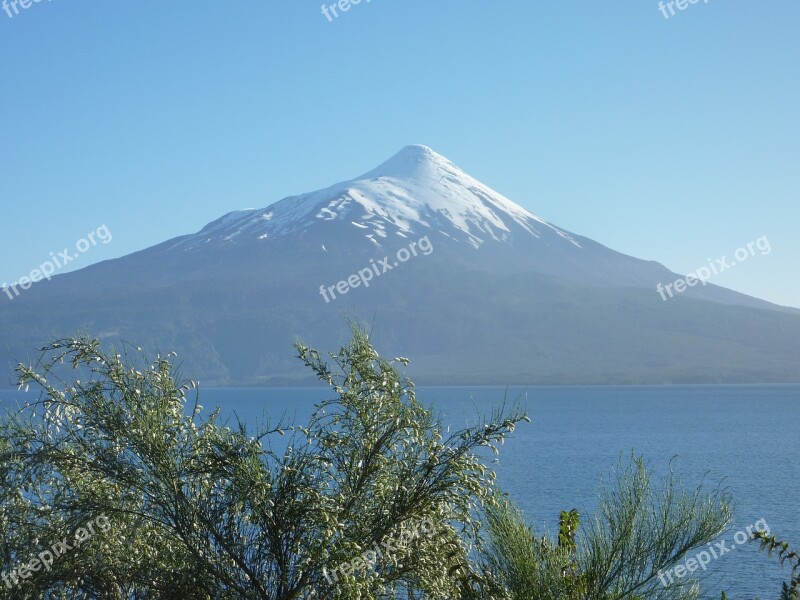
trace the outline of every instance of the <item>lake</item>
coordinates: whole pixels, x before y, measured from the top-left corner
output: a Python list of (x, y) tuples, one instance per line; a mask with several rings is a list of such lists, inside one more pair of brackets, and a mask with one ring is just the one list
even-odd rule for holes
[[(704, 478), (711, 487), (723, 480), (737, 501), (733, 528), (721, 538), (731, 551), (708, 564), (706, 585), (715, 593), (706, 597), (719, 599), (718, 590), (726, 589), (732, 599), (778, 599), (781, 582), (789, 575), (754, 544), (735, 545), (734, 534), (762, 519), (779, 538), (788, 540), (796, 550), (800, 547), (800, 385), (772, 385), (764, 386), (631, 386), (496, 388), (418, 387), (418, 397), (441, 415), (444, 422), (454, 428), (474, 424), (480, 416), (489, 416), (493, 405), (522, 396), (533, 423), (520, 425), (501, 448), (497, 482), (521, 507), (538, 532), (557, 532), (559, 511), (577, 508), (585, 521), (593, 514), (599, 482), (622, 457), (625, 461), (632, 452), (646, 456), (657, 474), (665, 473), (672, 458), (673, 470), (683, 474), (688, 488)], [(287, 415), (305, 424), (315, 403), (333, 395), (325, 388), (274, 388), (270, 389), (201, 389), (200, 400), (207, 412), (218, 405), (226, 416), (234, 414), (249, 422)], [(0, 392), (5, 404), (22, 395), (17, 392)]]

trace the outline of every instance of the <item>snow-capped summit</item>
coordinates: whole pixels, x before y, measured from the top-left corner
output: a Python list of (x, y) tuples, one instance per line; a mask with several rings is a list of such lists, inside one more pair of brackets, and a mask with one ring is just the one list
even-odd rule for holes
[[(195, 233), (41, 282), (13, 302), (0, 293), (0, 332), (9, 364), (55, 332), (93, 331), (109, 344), (132, 340), (154, 349), (174, 349), (187, 359), (182, 368), (212, 385), (311, 385), (299, 362), (291, 359), (293, 341), (300, 338), (326, 349), (338, 348), (347, 332), (346, 316), (371, 320), (376, 342), (415, 358), (415, 374), (430, 384), (455, 385), (494, 384), (796, 382), (800, 340), (800, 315), (712, 284), (693, 287), (665, 302), (656, 287), (682, 277), (657, 263), (624, 255), (590, 239), (557, 228), (499, 194), (426, 146), (408, 146), (370, 172), (319, 191), (286, 198), (265, 208), (230, 212)], [(410, 260), (399, 260), (403, 249)]]
[[(412, 145), (406, 147), (376, 168), (360, 176), (311, 193), (286, 198), (263, 209), (232, 212), (211, 223), (197, 234), (180, 240), (179, 246), (187, 249), (210, 243), (231, 243), (251, 239), (266, 240), (315, 228), (315, 237), (326, 240), (326, 224), (347, 225), (375, 246), (382, 247), (386, 240), (433, 233), (478, 249), (487, 241), (510, 242), (517, 236), (531, 236), (579, 246), (578, 242), (566, 232), (548, 223), (470, 176), (447, 159), (426, 146)], [(338, 239), (341, 235), (341, 227), (328, 227), (327, 232)]]
[(460, 171), (451, 161), (424, 145), (410, 145), (402, 148), (399, 152), (377, 167), (357, 178), (358, 180), (375, 179), (382, 177), (401, 179), (418, 179), (435, 178), (439, 170), (451, 170)]
[[(231, 212), (205, 226), (200, 232), (172, 240), (157, 247), (154, 251), (171, 255), (188, 254), (187, 258), (201, 262), (221, 262), (220, 254), (237, 255), (242, 260), (283, 261), (303, 254), (304, 259), (330, 264), (338, 260), (364, 261), (391, 254), (414, 240), (427, 236), (441, 259), (475, 269), (488, 269), (495, 274), (526, 272), (536, 273), (593, 285), (651, 288), (673, 276), (663, 265), (626, 256), (592, 240), (561, 229), (506, 198), (425, 145), (409, 145), (365, 174), (309, 193), (284, 198), (264, 208)], [(686, 293), (715, 298), (723, 293), (709, 287)]]

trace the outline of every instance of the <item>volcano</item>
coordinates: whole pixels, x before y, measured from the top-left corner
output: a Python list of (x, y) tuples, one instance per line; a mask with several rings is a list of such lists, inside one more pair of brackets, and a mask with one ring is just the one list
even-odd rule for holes
[(413, 358), (408, 372), (420, 383), (457, 385), (566, 384), (740, 383), (797, 382), (800, 353), (800, 312), (704, 282), (665, 302), (655, 288), (681, 277), (660, 264), (627, 256), (546, 221), (489, 188), (426, 146), (409, 146), (368, 173), (315, 192), (285, 198), (264, 208), (230, 212), (199, 230), (130, 255), (42, 281), (12, 301), (0, 294), (0, 329), (9, 369), (52, 337), (86, 333), (111, 344), (126, 341), (161, 352), (178, 351), (185, 374), (210, 385), (302, 385), (310, 383), (291, 346), (298, 338), (321, 349), (334, 349), (347, 338), (347, 318), (369, 324), (377, 347)]

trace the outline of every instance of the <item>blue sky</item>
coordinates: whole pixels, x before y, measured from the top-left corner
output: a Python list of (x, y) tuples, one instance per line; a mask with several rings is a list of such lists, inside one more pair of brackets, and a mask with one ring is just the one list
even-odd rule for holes
[(93, 247), (69, 266), (74, 268), (141, 249), (199, 228), (232, 209), (265, 206), (287, 195), (313, 190), (367, 171), (409, 143), (427, 144), (479, 179), (549, 221), (631, 255), (660, 261), (675, 271), (688, 273), (765, 235), (773, 252), (755, 256), (720, 275), (712, 282), (779, 303), (800, 306), (800, 111), (800, 4), (795, 0), (701, 0), (665, 20), (656, 1), (578, 2), (427, 0), (366, 0), (331, 22), (321, 13), (319, 0), (273, 0), (80, 3), (44, 0), (10, 17), (0, 8), (2, 119), (0, 123), (1, 281), (12, 282), (105, 223), (114, 241)]

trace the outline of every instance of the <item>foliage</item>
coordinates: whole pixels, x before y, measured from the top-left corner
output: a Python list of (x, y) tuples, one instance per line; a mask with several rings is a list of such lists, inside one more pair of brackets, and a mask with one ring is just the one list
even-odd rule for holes
[[(730, 498), (723, 489), (686, 491), (672, 472), (654, 486), (647, 464), (637, 456), (619, 466), (601, 490), (597, 514), (584, 523), (576, 509), (561, 512), (557, 536), (537, 535), (526, 523), (521, 511), (495, 488), (494, 473), (485, 465), (486, 450), (493, 451), (525, 416), (517, 407), (496, 409), (489, 420), (445, 437), (441, 423), (416, 398), (413, 383), (397, 372), (405, 357), (389, 361), (378, 356), (366, 332), (353, 324), (349, 343), (328, 357), (297, 343), (298, 358), (331, 390), (333, 398), (317, 405), (306, 427), (281, 422), (255, 430), (204, 412), (174, 363), (174, 354), (149, 360), (140, 350), (124, 345), (121, 354), (102, 349), (98, 341), (85, 338), (61, 339), (42, 349), (42, 359), (33, 366), (19, 365), (19, 384), (40, 389), (39, 400), (0, 423), (0, 525), (5, 533), (0, 548), (0, 600), (34, 599), (123, 600), (188, 598), (202, 600), (386, 599), (493, 600), (595, 600), (692, 599), (700, 597), (700, 581), (689, 577), (665, 585), (663, 576), (694, 550), (714, 540), (731, 522)], [(757, 532), (762, 546), (792, 566), (792, 580), (784, 586), (782, 600), (798, 600), (800, 561), (785, 543)], [(111, 524), (55, 556), (47, 568), (20, 570), (103, 515)]]
[(677, 580), (667, 586), (663, 585), (658, 575), (676, 565), (692, 550), (710, 542), (729, 526), (731, 515), (730, 501), (726, 492), (718, 489), (706, 494), (701, 486), (690, 493), (683, 490), (678, 478), (671, 473), (663, 478), (657, 491), (652, 484), (648, 467), (641, 458), (633, 458), (629, 465), (620, 465), (610, 482), (600, 493), (598, 515), (577, 535), (580, 519), (576, 510), (561, 513), (557, 543), (546, 536), (537, 536), (525, 523), (522, 513), (508, 499), (487, 508), (488, 540), (483, 553), (484, 571), (493, 575), (501, 591), (491, 590), (494, 595), (501, 593), (514, 600), (570, 600), (675, 599), (700, 597), (697, 580)]
[(780, 600), (798, 600), (800, 597), (800, 553), (791, 550), (788, 542), (778, 540), (776, 536), (763, 531), (757, 531), (752, 534), (754, 540), (758, 540), (762, 550), (766, 549), (770, 557), (775, 551), (782, 566), (788, 563), (791, 568), (791, 576), (790, 581), (782, 583), (782, 592)]
[[(230, 427), (216, 412), (204, 418), (201, 406), (186, 397), (193, 384), (182, 382), (169, 356), (150, 360), (127, 346), (124, 355), (103, 351), (97, 341), (83, 338), (60, 340), (45, 347), (39, 364), (19, 367), (19, 385), (33, 384), (43, 390), (40, 400), (5, 421), (0, 431), (2, 482), (0, 486), (0, 521), (7, 532), (0, 559), (5, 574), (90, 518), (107, 514), (112, 528), (56, 559), (50, 570), (40, 570), (10, 589), (0, 586), (0, 598), (196, 598), (201, 599), (392, 598), (401, 591), (409, 597), (453, 598), (472, 576), (468, 559), (480, 529), (478, 510), (493, 500), (494, 475), (478, 456), (484, 446), (492, 448), (525, 416), (517, 410), (495, 412), (492, 420), (443, 438), (443, 428), (415, 398), (413, 384), (399, 375), (394, 364), (379, 357), (365, 332), (354, 325), (350, 343), (331, 356), (331, 367), (318, 352), (298, 344), (299, 357), (337, 396), (319, 405), (307, 428), (278, 425), (250, 435), (242, 423)], [(371, 568), (330, 574), (386, 540), (401, 540)], [(404, 534), (424, 520), (433, 524), (431, 535), (420, 535), (410, 544)], [(73, 380), (61, 375), (63, 361), (72, 369)]]

